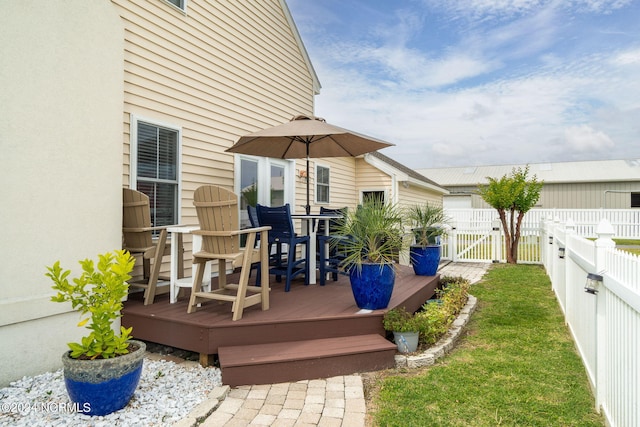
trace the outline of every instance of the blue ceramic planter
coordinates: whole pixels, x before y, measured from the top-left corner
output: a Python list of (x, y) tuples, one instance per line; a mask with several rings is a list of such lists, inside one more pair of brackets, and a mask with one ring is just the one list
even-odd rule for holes
[(392, 264), (386, 264), (381, 266), (377, 264), (363, 264), (360, 269), (354, 267), (350, 271), (350, 280), (352, 290), (356, 304), (359, 308), (373, 310), (386, 308), (390, 301), (395, 281), (395, 271)]
[(413, 268), (416, 275), (429, 276), (433, 276), (436, 274), (439, 264), (441, 255), (440, 254), (440, 246), (433, 245), (431, 246), (411, 246), (410, 251), (410, 257)]
[(71, 401), (76, 405), (77, 410), (87, 415), (96, 416), (106, 415), (121, 409), (126, 406), (133, 395), (140, 379), (146, 347), (143, 342), (132, 340), (131, 342), (139, 346), (139, 349), (126, 355), (108, 359), (90, 360), (79, 360), (70, 358), (67, 351), (62, 358), (64, 369), (65, 384)]

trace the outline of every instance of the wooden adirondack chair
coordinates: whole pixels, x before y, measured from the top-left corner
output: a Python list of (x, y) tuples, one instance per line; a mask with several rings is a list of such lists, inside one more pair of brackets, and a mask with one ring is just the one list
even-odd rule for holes
[[(256, 248), (255, 243), (259, 232), (261, 241), (267, 242), (270, 227), (266, 226), (239, 230), (239, 208), (237, 195), (221, 187), (208, 185), (197, 188), (194, 194), (194, 203), (201, 229), (192, 233), (202, 235), (202, 251), (193, 254), (193, 261), (196, 266), (195, 278), (187, 313), (194, 312), (198, 303), (207, 300), (218, 300), (232, 302), (233, 321), (241, 319), (245, 307), (260, 303), (263, 310), (269, 310), (268, 255), (266, 243)], [(218, 288), (207, 292), (202, 290), (203, 273), (206, 261), (218, 260)], [(261, 262), (262, 280), (261, 286), (248, 286), (251, 264), (256, 262)], [(226, 265), (230, 261), (232, 268), (241, 267), (238, 283), (227, 283)], [(240, 237), (243, 233), (247, 235), (245, 247), (240, 248)]]
[[(144, 288), (144, 304), (148, 305), (154, 302), (158, 279), (169, 280), (169, 278), (160, 277), (160, 272), (163, 256), (170, 256), (170, 246), (167, 242), (167, 226), (157, 227), (151, 227), (151, 219), (149, 197), (144, 193), (131, 189), (123, 188), (123, 249), (127, 250), (133, 255), (140, 255), (143, 261), (143, 278), (129, 281), (130, 286)], [(154, 242), (153, 231), (159, 231), (158, 237)]]

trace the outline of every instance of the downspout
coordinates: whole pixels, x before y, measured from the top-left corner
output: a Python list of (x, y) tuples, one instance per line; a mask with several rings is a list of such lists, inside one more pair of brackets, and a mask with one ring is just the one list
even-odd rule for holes
[(392, 203), (396, 205), (399, 201), (399, 192), (397, 176), (395, 173), (391, 173), (392, 185), (393, 192)]

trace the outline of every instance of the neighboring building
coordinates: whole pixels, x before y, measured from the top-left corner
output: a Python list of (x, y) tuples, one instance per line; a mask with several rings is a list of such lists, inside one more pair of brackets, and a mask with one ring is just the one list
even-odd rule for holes
[[(544, 183), (540, 199), (535, 207), (549, 209), (591, 209), (596, 208), (619, 209), (640, 208), (640, 159), (631, 159), (627, 160), (612, 160), (529, 164), (529, 176), (535, 176)], [(510, 175), (514, 168), (524, 168), (528, 165), (502, 165), (498, 166), (479, 166), (418, 169), (417, 171), (430, 178), (449, 190), (449, 194), (444, 197), (445, 208), (486, 208), (490, 207), (476, 194), (478, 186), (487, 183), (487, 177), (499, 178), (505, 175)]]
[[(78, 340), (85, 331), (75, 327), (79, 316), (67, 305), (49, 302), (53, 291), (44, 267), (60, 260), (63, 267), (79, 271), (76, 261), (121, 247), (122, 186), (144, 191), (151, 196), (155, 225), (198, 223), (192, 201), (194, 189), (206, 183), (232, 188), (237, 194), (255, 184), (254, 201), (265, 204), (290, 203), (300, 214), (306, 199), (306, 178), (299, 172), (306, 169), (304, 160), (284, 160), (231, 154), (224, 152), (242, 135), (287, 121), (298, 114), (314, 115), (314, 96), (320, 92), (319, 83), (284, 0), (210, 2), (202, 0), (134, 0), (46, 2), (27, 0), (5, 4), (0, 19), (0, 39), (3, 49), (0, 77), (0, 147), (3, 153), (1, 218), (5, 231), (0, 263), (0, 336), (0, 387), (16, 378), (58, 368), (67, 342)], [(356, 205), (365, 191), (384, 191), (389, 200), (428, 199), (439, 203), (446, 190), (383, 156), (369, 155), (359, 158), (311, 159), (312, 209)]]

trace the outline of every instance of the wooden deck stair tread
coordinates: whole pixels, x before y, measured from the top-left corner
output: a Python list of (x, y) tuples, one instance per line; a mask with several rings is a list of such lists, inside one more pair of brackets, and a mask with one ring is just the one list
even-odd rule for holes
[[(169, 304), (169, 295), (158, 295), (155, 304), (144, 306), (141, 293), (131, 295), (125, 304), (121, 321), (124, 327), (133, 327), (137, 338), (199, 353), (202, 365), (213, 363), (214, 354), (222, 363), (223, 383), (233, 386), (248, 384), (272, 384), (374, 371), (394, 367), (397, 348), (384, 338), (385, 333), (382, 327), (383, 310), (376, 310), (368, 314), (357, 313), (348, 277), (339, 274), (337, 282), (332, 281), (325, 286), (304, 286), (302, 279), (292, 287), (290, 292), (285, 292), (283, 285), (273, 284), (270, 294), (270, 310), (264, 311), (255, 306), (245, 310), (242, 320), (234, 321), (230, 315), (228, 303), (204, 303), (196, 313), (187, 314), (188, 298), (183, 297), (173, 304)], [(416, 276), (410, 266), (399, 266), (391, 302), (389, 308), (403, 306), (410, 310), (416, 310), (435, 293), (439, 277)], [(376, 351), (372, 343), (378, 343), (384, 350)], [(245, 360), (245, 366), (228, 366)], [(217, 287), (217, 278), (213, 277), (212, 286)], [(228, 282), (237, 280), (232, 274)], [(370, 333), (376, 336), (365, 339)], [(258, 361), (258, 356), (268, 362)], [(360, 349), (367, 352), (357, 354)]]
[(288, 381), (295, 381), (307, 378), (324, 378), (393, 367), (396, 346), (378, 334), (363, 335), (262, 344), (220, 347), (218, 355), (224, 383), (231, 386), (251, 384), (264, 384)]
[(310, 358), (319, 358), (337, 355), (356, 354), (384, 350), (394, 350), (396, 346), (378, 334), (330, 338), (251, 345), (220, 347), (218, 355), (221, 366), (232, 367), (258, 363), (270, 363), (292, 361)]

